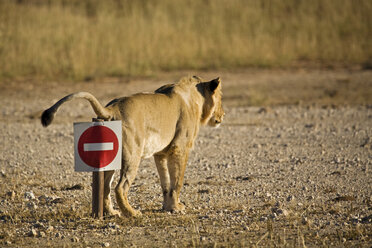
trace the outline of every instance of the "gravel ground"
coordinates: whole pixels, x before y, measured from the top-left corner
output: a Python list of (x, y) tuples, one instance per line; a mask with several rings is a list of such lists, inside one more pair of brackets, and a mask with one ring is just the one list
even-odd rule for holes
[[(165, 83), (178, 79), (181, 73), (160, 75), (156, 78), (127, 80), (107, 79), (102, 82), (84, 82), (76, 83), (56, 82), (40, 83), (29, 80), (0, 83), (1, 120), (3, 125), (0, 131), (1, 152), (0, 157), (0, 246), (7, 247), (55, 246), (80, 247), (118, 247), (129, 246), (152, 247), (156, 246), (259, 247), (275, 246), (286, 247), (348, 247), (353, 246), (368, 247), (372, 246), (372, 151), (372, 71), (272, 71), (222, 72), (226, 119), (219, 129), (202, 128), (186, 169), (185, 182), (180, 198), (186, 205), (186, 212), (173, 214), (161, 211), (162, 197), (159, 181), (153, 159), (143, 160), (135, 182), (130, 191), (130, 202), (144, 214), (139, 218), (105, 217), (102, 221), (90, 218), (91, 198), (91, 173), (74, 173), (72, 121), (89, 121), (93, 114), (87, 102), (77, 101), (63, 105), (51, 127), (41, 127), (38, 117), (43, 110), (68, 93), (80, 90), (90, 91), (104, 103), (115, 97), (142, 91), (151, 91)], [(217, 76), (214, 71), (201, 75), (207, 79)]]

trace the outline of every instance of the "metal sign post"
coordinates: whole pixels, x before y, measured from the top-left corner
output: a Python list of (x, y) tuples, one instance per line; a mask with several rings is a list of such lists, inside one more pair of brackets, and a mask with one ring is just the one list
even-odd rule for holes
[[(103, 218), (103, 205), (104, 185), (104, 171), (93, 171), (92, 174), (92, 216), (95, 218)], [(103, 121), (103, 120), (95, 118), (91, 118), (93, 122)]]
[(93, 173), (92, 171), (92, 216), (95, 218), (102, 218), (103, 216), (103, 205), (104, 185), (104, 171), (97, 171), (99, 172), (94, 171)]

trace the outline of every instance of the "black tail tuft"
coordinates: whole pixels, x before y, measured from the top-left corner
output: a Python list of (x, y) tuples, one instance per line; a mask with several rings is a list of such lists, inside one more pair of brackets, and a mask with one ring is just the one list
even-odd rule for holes
[(50, 125), (54, 118), (54, 114), (56, 114), (50, 109), (48, 109), (44, 111), (41, 117), (41, 123), (44, 127), (48, 127), (46, 126)]

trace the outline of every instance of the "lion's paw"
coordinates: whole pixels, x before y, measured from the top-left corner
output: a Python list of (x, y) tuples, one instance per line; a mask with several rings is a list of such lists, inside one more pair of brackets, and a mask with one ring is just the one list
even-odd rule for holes
[(182, 203), (175, 203), (177, 204), (173, 204), (169, 206), (170, 205), (166, 206), (163, 206), (163, 208), (165, 211), (176, 212), (181, 212), (185, 210), (185, 205)]
[(126, 210), (124, 215), (127, 217), (135, 217), (135, 218), (143, 216), (142, 215), (142, 214), (139, 210), (129, 209), (131, 210)]
[(112, 210), (107, 210), (105, 211), (105, 215), (110, 216), (114, 216), (121, 217), (121, 212), (117, 210), (111, 209)]

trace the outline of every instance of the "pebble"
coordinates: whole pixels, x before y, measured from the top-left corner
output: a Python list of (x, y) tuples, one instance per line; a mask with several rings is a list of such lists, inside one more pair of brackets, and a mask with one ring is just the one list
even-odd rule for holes
[(29, 237), (37, 237), (38, 233), (37, 232), (34, 228), (31, 228), (30, 232), (28, 234)]
[(36, 199), (34, 194), (32, 193), (34, 192), (25, 192), (24, 197), (25, 200), (32, 200)]
[(287, 210), (283, 209), (282, 212), (284, 216), (288, 216), (288, 214), (289, 214)]
[(57, 198), (53, 200), (52, 199), (51, 203), (54, 204), (64, 203), (66, 201), (62, 198)]
[(310, 195), (310, 197), (309, 195), (307, 199), (310, 200), (314, 200), (316, 198), (312, 195)]
[(38, 221), (32, 226), (35, 228), (44, 228), (44, 224)]
[(289, 196), (288, 196), (286, 200), (289, 202), (294, 200), (296, 198), (292, 195), (291, 195)]
[(72, 240), (71, 241), (76, 243), (80, 241), (78, 237), (74, 237), (70, 239)]
[(33, 202), (28, 202), (27, 205), (28, 208), (32, 210), (35, 210), (39, 207)]
[(272, 212), (278, 216), (280, 215), (287, 216), (288, 216), (288, 211), (286, 209), (278, 208), (272, 208)]
[(257, 113), (262, 114), (263, 113), (267, 113), (268, 112), (267, 108), (263, 107), (262, 107), (258, 109)]
[(38, 198), (39, 203), (43, 203), (44, 204), (49, 203), (54, 200), (54, 198), (49, 196), (43, 195), (42, 195), (39, 197)]
[(55, 234), (55, 237), (64, 239), (62, 238), (64, 238), (64, 234), (63, 236), (60, 232), (58, 232)]
[(264, 221), (263, 222), (268, 220), (269, 219), (265, 216), (262, 216), (260, 219), (260, 221)]
[(102, 245), (102, 247), (109, 247), (110, 245), (110, 243), (108, 242), (104, 242)]
[(120, 226), (114, 223), (108, 223), (107, 227), (113, 229), (120, 229)]
[(253, 148), (261, 148), (261, 145), (259, 144), (253, 144)]
[(341, 158), (337, 157), (334, 159), (334, 162), (337, 164), (343, 163), (342, 162)]
[(16, 195), (16, 192), (14, 191), (10, 191), (6, 193), (6, 196), (9, 197), (10, 200), (14, 200)]
[(302, 220), (302, 224), (305, 225), (309, 222), (308, 221), (307, 217), (303, 217)]

